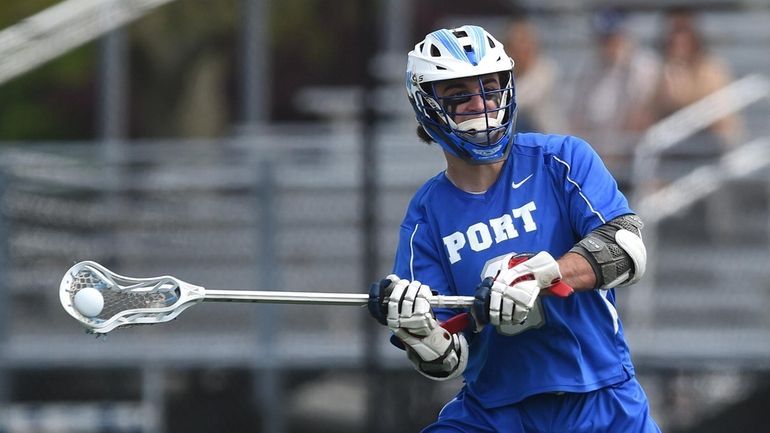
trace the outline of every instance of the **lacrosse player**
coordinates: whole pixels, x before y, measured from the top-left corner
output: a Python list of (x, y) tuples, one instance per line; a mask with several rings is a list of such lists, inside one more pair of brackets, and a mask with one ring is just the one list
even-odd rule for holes
[[(390, 299), (379, 321), (386, 323), (405, 348), (409, 359), (421, 374), (438, 381), (463, 376), (464, 386), (424, 432), (622, 432), (627, 433), (660, 432), (649, 414), (647, 398), (637, 380), (615, 305), (615, 289), (635, 284), (645, 271), (646, 253), (641, 237), (642, 222), (631, 209), (602, 161), (586, 142), (574, 136), (515, 133), (516, 105), (513, 62), (499, 42), (482, 28), (471, 25), (432, 32), (407, 55), (406, 88), (417, 118), (419, 137), (442, 147), (447, 169), (427, 181), (413, 197), (400, 228), (400, 239), (392, 275), (375, 284)], [(459, 312), (429, 306), (430, 298), (435, 294), (477, 296), (472, 329), (452, 335), (439, 325)], [(550, 294), (548, 289), (560, 282), (570, 285), (575, 291), (564, 299)]]

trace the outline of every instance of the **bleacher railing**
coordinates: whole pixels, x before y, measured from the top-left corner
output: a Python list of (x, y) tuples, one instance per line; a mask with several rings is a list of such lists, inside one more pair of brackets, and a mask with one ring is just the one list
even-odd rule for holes
[(632, 174), (632, 202), (637, 203), (645, 196), (652, 192), (650, 181), (656, 178), (657, 171), (662, 153), (678, 145), (686, 139), (703, 130), (726, 116), (737, 113), (749, 106), (770, 96), (770, 79), (760, 74), (750, 74), (730, 84), (708, 96), (682, 109), (663, 119), (649, 128), (633, 151)]
[(93, 40), (138, 18), (157, 8), (174, 0), (67, 0), (56, 4), (0, 32), (0, 73), (0, 84), (10, 80), (81, 45)]
[[(704, 165), (694, 167), (669, 182), (659, 182), (664, 153), (674, 148), (720, 119), (739, 112), (753, 104), (770, 98), (770, 81), (765, 75), (751, 74), (664, 119), (649, 129), (635, 149), (632, 165), (632, 204), (645, 221), (645, 240), (649, 259), (646, 277), (627, 294), (627, 314), (633, 322), (633, 333), (638, 337), (637, 349), (649, 358), (666, 357), (664, 346), (675, 343), (664, 341), (661, 324), (656, 316), (656, 303), (660, 303), (662, 281), (658, 274), (662, 253), (660, 248), (663, 223), (681, 214), (730, 182), (755, 176), (757, 172), (770, 166), (770, 138), (760, 137), (739, 146)], [(707, 339), (697, 335), (697, 330), (678, 330), (678, 338), (684, 343), (671, 355), (684, 359), (730, 356), (761, 359), (770, 357), (766, 344), (759, 344), (768, 334), (752, 328), (743, 331), (740, 339), (731, 338), (728, 329), (718, 345), (712, 344), (716, 335), (712, 333)], [(693, 293), (692, 308), (698, 309), (698, 296), (710, 296)], [(729, 291), (739, 294), (741, 287), (724, 287)], [(709, 260), (704, 250), (703, 262)], [(720, 318), (715, 316), (714, 323), (718, 325)], [(688, 273), (684, 265), (681, 272)], [(704, 329), (701, 334), (712, 332)]]

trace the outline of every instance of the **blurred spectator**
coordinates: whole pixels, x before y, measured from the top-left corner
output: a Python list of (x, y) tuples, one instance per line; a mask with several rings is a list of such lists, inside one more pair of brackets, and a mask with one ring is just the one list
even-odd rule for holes
[(559, 78), (559, 71), (556, 63), (541, 53), (536, 25), (524, 18), (515, 18), (508, 23), (504, 37), (504, 45), (508, 54), (512, 57), (515, 63), (514, 72), (517, 92), (516, 96), (518, 106), (517, 131), (529, 131), (566, 133), (564, 117), (554, 99), (554, 87)]
[[(726, 65), (707, 51), (703, 37), (698, 30), (693, 12), (686, 9), (679, 9), (669, 12), (667, 19), (667, 28), (662, 47), (663, 61), (662, 72), (653, 102), (653, 110), (656, 119), (662, 119), (681, 109), (694, 103), (730, 83), (733, 79)], [(724, 150), (725, 146), (733, 144), (739, 139), (741, 122), (735, 114), (723, 118), (713, 124), (703, 133), (697, 135), (679, 148), (702, 156), (714, 156)]]
[[(686, 8), (678, 8), (668, 12), (666, 19), (666, 29), (662, 46), (663, 64), (652, 107), (656, 120), (660, 120), (698, 101), (728, 84), (734, 79), (725, 63), (708, 52), (705, 41), (698, 28), (694, 12)], [(694, 167), (712, 162), (730, 146), (738, 144), (742, 128), (738, 115), (729, 115), (715, 122), (705, 130), (696, 133), (662, 154), (663, 160), (663, 169), (659, 180), (669, 181), (689, 171)], [(738, 207), (733, 203), (734, 199), (731, 190), (719, 189), (706, 201), (697, 205), (703, 207), (699, 210), (709, 227), (708, 233), (716, 239), (726, 240), (734, 238), (736, 230), (734, 210)]]
[(660, 62), (653, 52), (638, 45), (628, 32), (625, 13), (614, 10), (600, 10), (593, 15), (591, 25), (597, 43), (595, 55), (579, 69), (572, 96), (568, 104), (569, 109), (568, 118), (572, 134), (582, 136), (592, 143), (612, 172), (621, 183), (628, 173), (628, 166), (633, 146), (638, 141), (640, 133), (651, 124), (650, 105), (660, 71)]

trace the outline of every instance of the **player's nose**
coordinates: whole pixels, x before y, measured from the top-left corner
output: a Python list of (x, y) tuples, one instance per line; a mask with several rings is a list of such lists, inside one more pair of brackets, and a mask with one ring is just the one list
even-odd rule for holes
[(466, 107), (468, 112), (485, 112), (485, 100), (482, 94), (477, 94), (472, 96), (468, 102)]

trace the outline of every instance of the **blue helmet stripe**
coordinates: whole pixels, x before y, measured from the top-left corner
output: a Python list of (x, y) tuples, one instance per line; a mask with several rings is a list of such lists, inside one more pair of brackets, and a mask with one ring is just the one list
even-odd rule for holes
[(467, 60), (464, 50), (457, 42), (457, 40), (451, 32), (445, 29), (443, 29), (433, 32), (433, 34), (449, 51), (452, 56), (460, 60)]
[(478, 50), (476, 54), (478, 59), (484, 58), (486, 54), (486, 37), (484, 33), (483, 29), (477, 26), (468, 26), (467, 29), (471, 30), (470, 35), (473, 42), (472, 44), (474, 51)]

